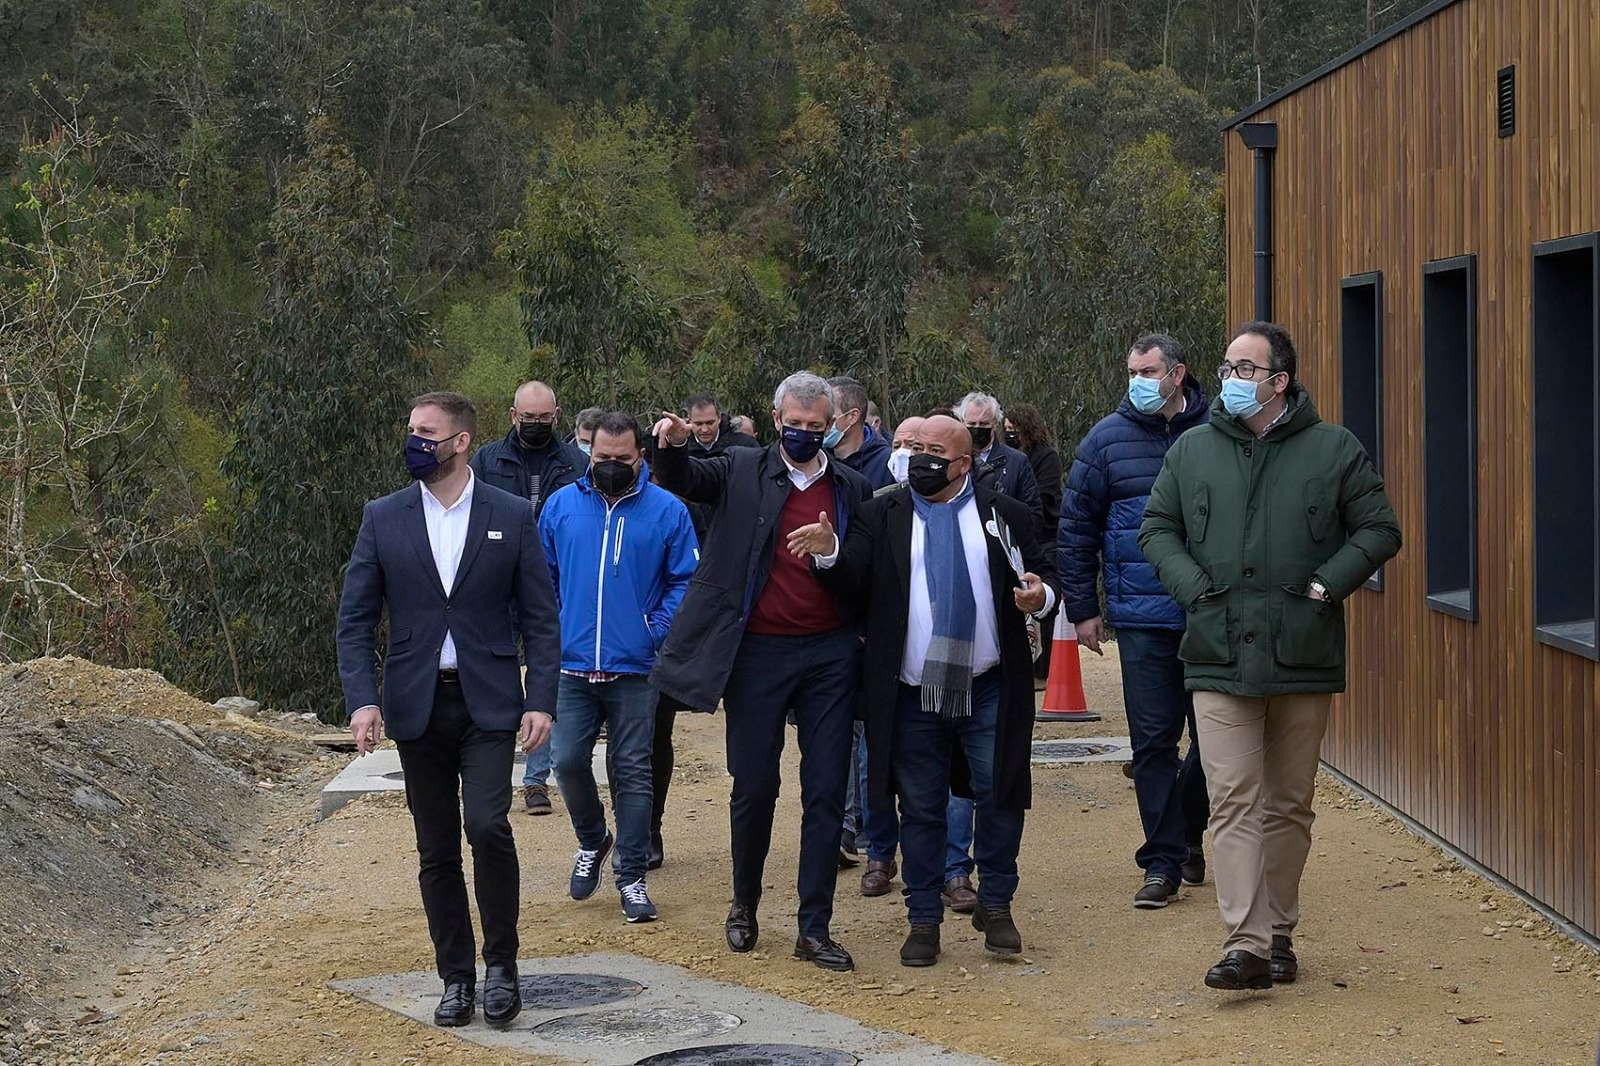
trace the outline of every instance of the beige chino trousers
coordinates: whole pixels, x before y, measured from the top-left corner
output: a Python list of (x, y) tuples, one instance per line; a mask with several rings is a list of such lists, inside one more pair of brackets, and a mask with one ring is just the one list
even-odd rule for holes
[(1242, 949), (1266, 959), (1273, 934), (1292, 935), (1299, 918), (1299, 885), (1309, 850), (1316, 771), (1331, 702), (1330, 694), (1303, 694), (1256, 698), (1196, 690), (1193, 695), (1199, 749), (1210, 798), (1214, 880), (1220, 912), (1228, 933), (1223, 951)]

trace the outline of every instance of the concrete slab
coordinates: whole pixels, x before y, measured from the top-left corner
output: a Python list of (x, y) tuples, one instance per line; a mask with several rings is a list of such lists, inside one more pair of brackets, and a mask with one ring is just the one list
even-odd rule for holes
[[(585, 1066), (635, 1066), (640, 1063), (757, 1064), (855, 1063), (859, 1066), (994, 1066), (992, 1061), (933, 1045), (904, 1034), (870, 1028), (848, 1018), (771, 994), (695, 975), (682, 968), (619, 952), (519, 960), (526, 1004), (520, 1017), (506, 1031), (489, 1028), (479, 1016), (471, 1026), (445, 1031), (475, 1043), (542, 1055)], [(429, 971), (331, 982), (332, 987), (429, 1026), (441, 988), (437, 976)]]
[[(355, 798), (374, 792), (403, 792), (405, 785), (398, 750), (394, 748), (383, 748), (351, 760), (322, 790), (319, 818), (325, 818)], [(606, 746), (603, 742), (596, 745), (592, 765), (597, 783), (603, 787), (608, 783), (606, 768)], [(527, 758), (519, 750), (515, 755), (511, 776), (513, 788), (520, 788)]]
[(1033, 741), (1031, 760), (1034, 765), (1079, 764), (1106, 762), (1130, 762), (1132, 758), (1131, 738), (1125, 736), (1119, 737), (1101, 737), (1069, 738)]

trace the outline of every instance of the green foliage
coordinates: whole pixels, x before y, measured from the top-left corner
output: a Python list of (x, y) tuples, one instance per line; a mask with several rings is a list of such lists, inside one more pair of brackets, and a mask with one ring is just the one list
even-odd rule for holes
[(368, 177), (325, 118), (308, 126), (309, 152), (288, 181), (273, 217), (264, 269), (268, 279), (266, 317), (242, 367), (248, 396), (236, 419), (234, 444), (225, 466), (234, 487), (237, 524), (228, 561), (231, 608), (247, 684), (284, 708), (330, 712), (338, 706), (329, 624), (336, 611), (341, 571), (367, 499), (399, 486), (398, 459), (407, 399), (424, 385), (425, 364), (414, 348), (423, 333), (416, 315), (396, 289), (392, 261), (393, 220), (384, 210)]
[(921, 266), (920, 228), (912, 203), (913, 141), (898, 122), (886, 73), (871, 59), (836, 0), (805, 0), (803, 16), (793, 29), (810, 98), (802, 105), (790, 135), (791, 161), (787, 191), (799, 237), (796, 253), (798, 315), (788, 344), (798, 363), (822, 363), (873, 381), (878, 398), (888, 396), (891, 359), (903, 336), (908, 294)]

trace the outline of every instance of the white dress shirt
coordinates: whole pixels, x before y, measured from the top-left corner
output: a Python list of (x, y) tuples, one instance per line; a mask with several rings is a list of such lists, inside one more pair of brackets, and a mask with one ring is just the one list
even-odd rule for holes
[(818, 481), (828, 470), (828, 454), (826, 450), (821, 451), (817, 454), (821, 460), (819, 467), (814, 473), (808, 474), (798, 468), (779, 444), (779, 452), (786, 466), (790, 480), (797, 491), (805, 491)]
[[(436, 498), (426, 484), (421, 484), (422, 502), (430, 547), (440, 581), (447, 597), (452, 589), (467, 537), (475, 479), (469, 466), (467, 483), (457, 500), (449, 508)], [(439, 658), (439, 669), (454, 669), (458, 666), (456, 646), (447, 628)]]
[[(976, 677), (1000, 663), (999, 632), (989, 568), (987, 537), (974, 498), (968, 498), (957, 514), (975, 608), (975, 622), (972, 653), (972, 676)], [(910, 551), (910, 581), (906, 641), (899, 679), (907, 685), (920, 686), (925, 662), (932, 636), (932, 608), (926, 572), (926, 524), (921, 515), (913, 512)]]

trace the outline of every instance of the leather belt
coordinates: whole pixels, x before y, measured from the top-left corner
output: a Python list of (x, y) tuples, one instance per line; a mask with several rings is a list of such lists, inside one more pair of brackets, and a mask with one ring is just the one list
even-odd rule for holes
[(458, 670), (454, 668), (448, 669), (440, 669), (438, 672), (438, 681), (443, 684), (456, 685), (460, 683)]

